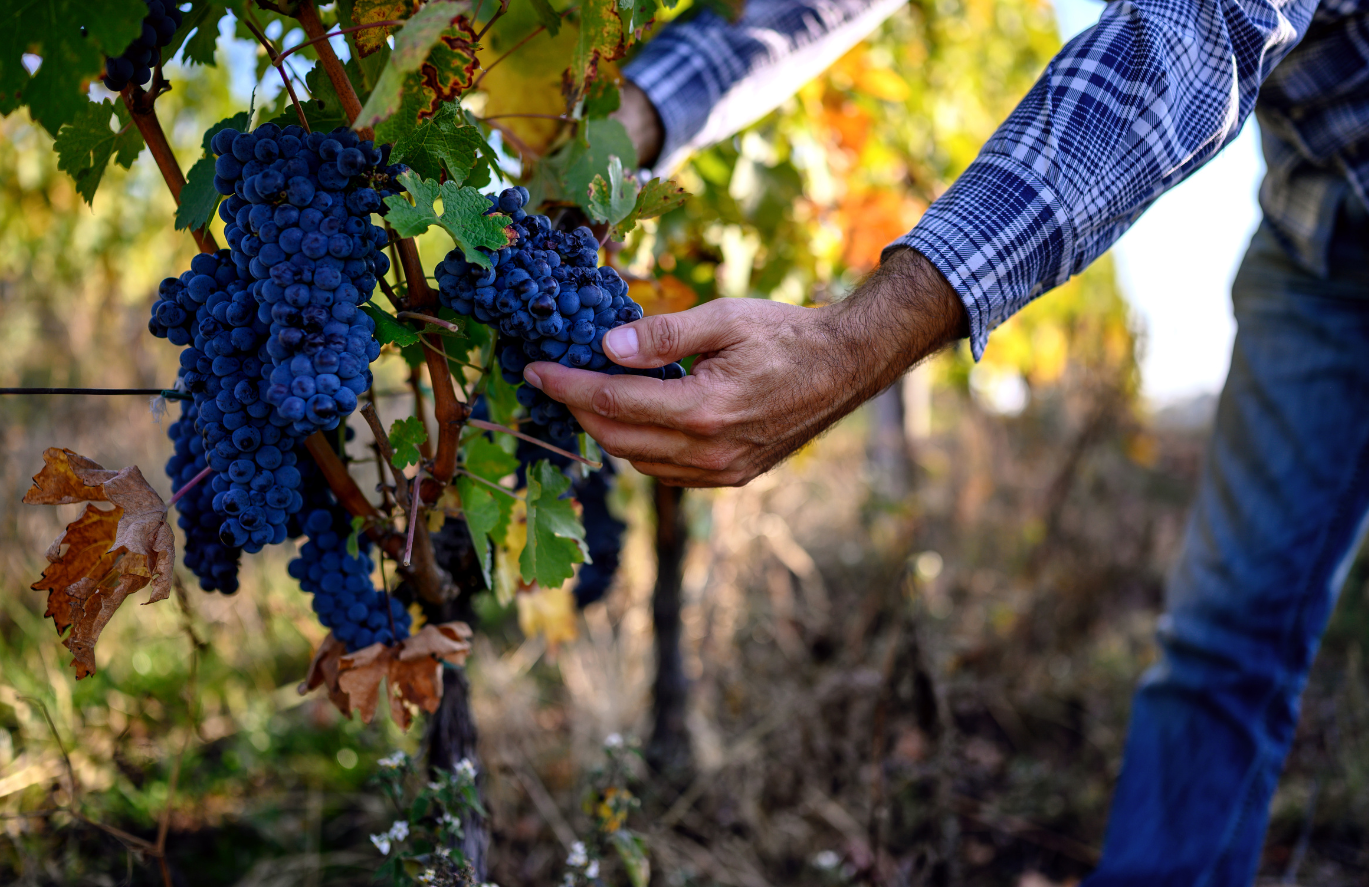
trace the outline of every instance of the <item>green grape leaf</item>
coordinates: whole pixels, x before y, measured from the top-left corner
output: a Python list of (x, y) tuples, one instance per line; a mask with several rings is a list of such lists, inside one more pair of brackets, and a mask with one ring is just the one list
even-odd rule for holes
[(419, 341), (419, 334), (385, 311), (373, 302), (367, 302), (359, 307), (376, 322), (375, 339), (382, 344), (394, 344), (402, 348), (417, 345)]
[(630, 215), (635, 210), (641, 187), (631, 176), (625, 176), (620, 159), (615, 155), (609, 158), (608, 181), (602, 176), (596, 176), (589, 185), (587, 213), (595, 221), (616, 226)]
[(428, 440), (428, 435), (422, 419), (417, 415), (394, 421), (388, 435), (393, 452), (391, 463), (394, 468), (401, 469), (419, 462), (421, 458), (419, 446)]
[(439, 180), (444, 172), (455, 185), (462, 185), (483, 156), (493, 156), (494, 152), (476, 125), (468, 124), (458, 103), (444, 103), (435, 116), (421, 122), (410, 132), (400, 137), (394, 144), (390, 159), (391, 163), (404, 163), (424, 179)]
[[(402, 238), (418, 236), (435, 224), (443, 228), (462, 250), (466, 260), (486, 268), (492, 267), (487, 256), (479, 251), (479, 247), (494, 250), (507, 245), (510, 241), (504, 229), (510, 222), (509, 217), (498, 213), (485, 215), (490, 206), (488, 201), (476, 188), (459, 186), (452, 182), (439, 183), (423, 179), (411, 171), (400, 175), (399, 180), (415, 201), (412, 205), (401, 195), (390, 195), (385, 201), (390, 210), (386, 220)], [(439, 216), (434, 206), (440, 198), (443, 212)]]
[[(103, 56), (117, 56), (141, 33), (141, 21), (148, 11), (142, 0), (46, 0), (42, 2), (10, 2), (0, 5), (0, 117), (26, 104), (33, 119), (55, 137), (65, 124), (72, 123), (84, 114), (89, 103), (84, 86), (103, 71)], [(30, 52), (43, 60), (37, 71), (31, 75), (21, 59)]]
[(625, 52), (623, 27), (617, 8), (617, 0), (584, 0), (580, 5), (580, 28), (570, 67), (566, 73), (565, 89), (568, 100), (573, 102), (583, 94), (586, 84), (597, 78), (599, 62), (620, 58)]
[(507, 426), (512, 424), (519, 408), (516, 395), (518, 384), (510, 384), (503, 379), (502, 373), (495, 372), (487, 376), (486, 399), (489, 406), (491, 421)]
[[(131, 167), (143, 145), (140, 133), (131, 125), (129, 115), (123, 104), (106, 101), (99, 103), (84, 101), (86, 107), (70, 122), (62, 126), (53, 145), (58, 154), (58, 167), (71, 175), (82, 198), (90, 204), (111, 157), (124, 168)], [(120, 126), (118, 131), (111, 128), (111, 114)]]
[(432, 0), (407, 21), (396, 37), (389, 62), (381, 73), (356, 122), (357, 126), (374, 126), (394, 114), (400, 107), (401, 94), (412, 87), (411, 74), (421, 72), (423, 86), (434, 93), (437, 101), (452, 99), (472, 81), (477, 64), (474, 48), (475, 34), (461, 10), (464, 6), (454, 0)]
[(163, 51), (163, 58), (168, 60), (183, 50), (182, 58), (187, 64), (213, 66), (215, 62), (219, 20), (227, 10), (227, 4), (210, 0), (192, 0), (192, 9), (183, 15), (182, 23), (170, 43)]
[(527, 470), (527, 540), (520, 558), (520, 573), (525, 582), (535, 581), (547, 588), (557, 588), (573, 575), (573, 564), (586, 562), (588, 554), (584, 539), (584, 529), (570, 500), (559, 497), (570, 488), (570, 479), (546, 460), (541, 460)]
[(354, 516), (351, 520), (351, 531), (348, 536), (346, 543), (346, 548), (348, 555), (355, 558), (359, 555), (359, 536), (363, 531), (367, 518), (360, 516)]
[(175, 215), (175, 230), (197, 230), (205, 226), (211, 219), (218, 206), (221, 197), (214, 185), (215, 171), (215, 160), (211, 157), (202, 157), (192, 167), (180, 195), (180, 202)]
[(654, 177), (638, 192), (634, 207), (620, 222), (616, 223), (611, 237), (617, 241), (622, 241), (638, 222), (645, 219), (658, 217), (683, 205), (691, 195), (673, 179), (664, 180)]
[[(352, 5), (351, 15), (355, 25), (364, 25), (376, 22), (407, 19), (414, 12), (415, 4), (412, 0), (356, 0)], [(387, 45), (387, 38), (394, 32), (394, 25), (361, 30), (354, 33), (354, 40), (359, 52), (363, 57), (371, 55)]]
[(617, 157), (623, 168), (636, 170), (638, 161), (635, 148), (624, 126), (616, 119), (588, 120), (582, 128), (583, 136), (567, 144), (555, 157), (549, 165), (559, 172), (560, 188), (565, 195), (588, 211), (590, 185), (597, 176), (608, 176), (610, 158)]
[(463, 514), (474, 543), (475, 552), (479, 561), (487, 588), (494, 588), (493, 573), (493, 559), (489, 543), (502, 544), (506, 538), (514, 500), (512, 497), (497, 493), (465, 476), (457, 479), (456, 486), (462, 505)]
[(561, 26), (561, 17), (554, 9), (548, 0), (531, 0), (530, 4), (538, 20), (553, 37), (558, 34)]
[(583, 112), (584, 118), (606, 118), (621, 106), (621, 95), (616, 85), (608, 79), (600, 79), (592, 82), (587, 88), (584, 100)]
[(465, 447), (463, 466), (466, 471), (492, 482), (496, 483), (516, 471), (519, 463), (517, 459), (483, 434), (472, 437)]

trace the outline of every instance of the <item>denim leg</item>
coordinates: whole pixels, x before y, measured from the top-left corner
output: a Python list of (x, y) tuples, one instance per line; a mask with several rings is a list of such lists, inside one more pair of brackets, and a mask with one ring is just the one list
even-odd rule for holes
[(1239, 330), (1202, 478), (1159, 628), (1161, 660), (1144, 678), (1135, 696), (1122, 773), (1114, 798), (1101, 865), (1085, 887), (1246, 887), (1254, 880), (1273, 792), (1294, 734), (1302, 688), (1330, 613), (1365, 528), (1369, 504), (1369, 228), (1349, 227), (1357, 239), (1336, 245), (1342, 259), (1349, 245), (1354, 261), (1338, 261), (1329, 280), (1318, 279), (1293, 265), (1263, 225), (1255, 236), (1232, 289)]

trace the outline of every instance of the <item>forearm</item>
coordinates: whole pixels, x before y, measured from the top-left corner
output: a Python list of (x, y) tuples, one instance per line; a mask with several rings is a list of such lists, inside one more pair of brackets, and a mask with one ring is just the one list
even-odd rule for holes
[(889, 251), (877, 269), (847, 298), (823, 310), (830, 312), (829, 327), (838, 341), (831, 353), (844, 356), (849, 362), (841, 373), (851, 386), (852, 409), (884, 389), (915, 364), (949, 344), (969, 335), (969, 319), (961, 298), (934, 264), (915, 249), (908, 248)]

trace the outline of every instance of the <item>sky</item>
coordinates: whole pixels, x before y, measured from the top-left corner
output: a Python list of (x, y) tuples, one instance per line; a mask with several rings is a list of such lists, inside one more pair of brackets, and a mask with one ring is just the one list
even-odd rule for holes
[[(1247, 121), (1240, 135), (1223, 152), (1181, 184), (1162, 196), (1113, 247), (1120, 285), (1137, 313), (1145, 337), (1142, 364), (1142, 394), (1157, 408), (1219, 390), (1228, 368), (1235, 327), (1230, 300), (1230, 285), (1260, 214), (1255, 194), (1264, 171), (1254, 118)], [(1096, 0), (1054, 0), (1060, 34), (1065, 41), (1095, 23), (1104, 6)]]

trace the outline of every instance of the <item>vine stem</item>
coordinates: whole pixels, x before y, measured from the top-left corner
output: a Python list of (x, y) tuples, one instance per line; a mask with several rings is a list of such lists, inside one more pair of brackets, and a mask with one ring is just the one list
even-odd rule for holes
[(295, 92), (289, 76), (284, 69), (281, 61), (283, 57), (276, 50), (273, 43), (250, 16), (250, 7), (245, 7), (248, 14), (242, 21), (255, 37), (265, 50), (272, 65), (277, 71), (283, 83), (302, 126), (307, 133), (311, 131), (306, 116)]
[(576, 454), (503, 425), (473, 418), (469, 418), (466, 423), (474, 427), (493, 432), (506, 433), (587, 466), (596, 470), (602, 467), (602, 463), (586, 459)]
[[(185, 177), (157, 117), (154, 105), (155, 95), (147, 93), (135, 84), (130, 84), (121, 93), (121, 97), (135, 125), (138, 129), (150, 151), (175, 201), (179, 206), (181, 193), (186, 183)], [(219, 247), (207, 227), (191, 231), (200, 252), (213, 252)]]
[(170, 499), (167, 503), (168, 510), (193, 488), (212, 473), (212, 467), (207, 466), (177, 491)]
[[(354, 88), (327, 38), (328, 32), (319, 17), (313, 3), (308, 0), (304, 0), (298, 5), (295, 15), (309, 39), (314, 42), (319, 60), (342, 103), (344, 113), (349, 121), (356, 122), (362, 107)], [(369, 126), (356, 129), (363, 140), (374, 139), (374, 131)]]
[(291, 54), (307, 47), (332, 38), (363, 30), (384, 27), (401, 26), (406, 23), (402, 20), (385, 20), (347, 27), (307, 40), (287, 49), (279, 55), (278, 61), (282, 62)]

